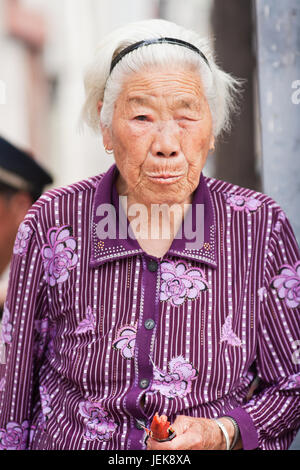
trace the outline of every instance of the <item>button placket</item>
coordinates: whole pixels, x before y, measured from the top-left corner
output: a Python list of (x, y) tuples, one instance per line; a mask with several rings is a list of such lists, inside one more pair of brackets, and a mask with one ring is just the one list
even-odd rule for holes
[(136, 429), (140, 430), (144, 430), (145, 427), (147, 427), (147, 424), (145, 420), (143, 419), (136, 419), (135, 421), (135, 425)]
[[(145, 420), (144, 408), (143, 407), (141, 397), (145, 395), (150, 388), (153, 375), (152, 363), (150, 359), (151, 345), (153, 342), (153, 334), (157, 322), (159, 306), (157, 289), (159, 289), (158, 281), (159, 261), (144, 255), (143, 257), (142, 286), (144, 286), (142, 291), (140, 313), (141, 317), (139, 322), (139, 326), (136, 337), (136, 343), (137, 353), (135, 356), (135, 368), (137, 375), (134, 384), (127, 397), (127, 409), (135, 420), (140, 421)], [(137, 433), (143, 429), (135, 422), (134, 430)], [(133, 439), (132, 444), (134, 447), (134, 440), (139, 438), (132, 430)]]
[(153, 319), (149, 318), (145, 321), (144, 325), (147, 330), (152, 330), (155, 326), (155, 321)]
[(147, 267), (149, 271), (153, 273), (157, 271), (158, 269), (158, 262), (154, 260), (150, 259), (147, 264)]
[(150, 381), (148, 379), (144, 378), (143, 380), (142, 378), (139, 382), (139, 386), (141, 389), (145, 389), (148, 388)]

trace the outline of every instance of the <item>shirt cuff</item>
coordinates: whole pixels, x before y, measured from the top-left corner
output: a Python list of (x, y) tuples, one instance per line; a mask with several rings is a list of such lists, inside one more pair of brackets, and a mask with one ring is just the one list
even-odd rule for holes
[(239, 407), (229, 411), (224, 416), (228, 416), (233, 418), (238, 424), (242, 441), (244, 450), (252, 450), (258, 448), (259, 443), (258, 442), (258, 434), (253, 422), (250, 416), (243, 408)]

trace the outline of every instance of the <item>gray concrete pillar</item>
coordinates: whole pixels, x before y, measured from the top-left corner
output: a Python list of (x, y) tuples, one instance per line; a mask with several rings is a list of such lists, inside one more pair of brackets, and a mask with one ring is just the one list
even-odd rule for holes
[(293, 227), (299, 243), (300, 239), (300, 101), (300, 4), (299, 0), (255, 0), (257, 32), (257, 50), (260, 114), (263, 191), (275, 199), (285, 211)]

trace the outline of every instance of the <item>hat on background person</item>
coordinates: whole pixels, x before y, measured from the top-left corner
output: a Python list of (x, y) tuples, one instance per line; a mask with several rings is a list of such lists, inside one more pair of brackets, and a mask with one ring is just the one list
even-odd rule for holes
[(35, 161), (29, 154), (13, 145), (0, 136), (0, 185), (17, 191), (19, 190), (29, 192), (34, 201), (41, 195), (45, 186), (53, 183), (52, 176)]
[(13, 145), (0, 136), (0, 321), (2, 314), (5, 300), (7, 292), (9, 277), (10, 260), (13, 252), (13, 246), (17, 232), (18, 226), (25, 216), (30, 207), (40, 196), (43, 192), (45, 186), (53, 182), (52, 176), (35, 161), (29, 154)]

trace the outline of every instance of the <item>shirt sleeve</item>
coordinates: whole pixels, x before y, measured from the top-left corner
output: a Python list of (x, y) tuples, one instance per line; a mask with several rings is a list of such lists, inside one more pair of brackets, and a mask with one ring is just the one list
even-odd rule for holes
[(30, 427), (32, 422), (34, 405), (39, 392), (38, 387), (39, 370), (41, 366), (47, 332), (45, 325), (47, 325), (46, 316), (48, 312), (46, 289), (44, 278), (42, 258), (36, 238), (36, 233), (32, 222), (26, 219), (20, 226), (15, 243), (11, 266), (8, 293), (4, 307), (1, 330), (0, 344), (1, 348), (0, 381), (0, 450), (21, 450), (28, 449), (29, 443)]
[(284, 212), (279, 207), (273, 219), (265, 266), (263, 293), (261, 308), (256, 361), (257, 372), (262, 384), (259, 393), (253, 396), (251, 400), (243, 406), (225, 414), (234, 418), (239, 426), (244, 449), (252, 449), (257, 448), (265, 450), (288, 449), (300, 426), (300, 268), (300, 261), (299, 248), (291, 226)]

